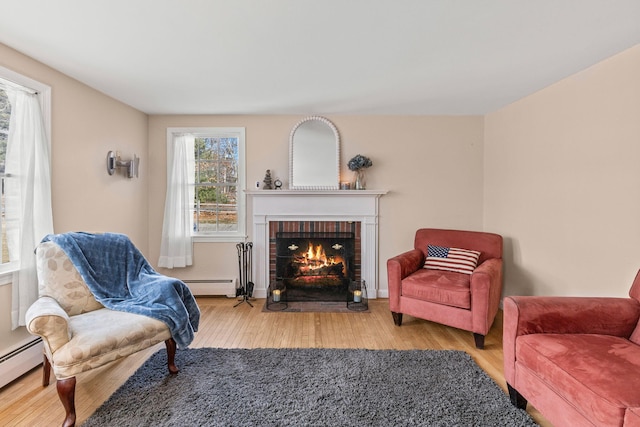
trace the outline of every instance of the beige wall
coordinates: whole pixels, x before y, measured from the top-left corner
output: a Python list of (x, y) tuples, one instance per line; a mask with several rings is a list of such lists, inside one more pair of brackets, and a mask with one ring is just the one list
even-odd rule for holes
[(507, 238), (506, 269), (506, 294), (600, 295), (625, 296), (640, 264), (640, 45), (626, 51), (487, 116), (485, 120), (485, 157), (484, 209), (485, 227), (502, 233)]
[[(367, 187), (371, 189), (384, 189), (390, 192), (380, 199), (380, 288), (387, 292), (386, 259), (412, 247), (415, 230), (421, 226), (482, 229), (483, 117), (450, 117), (344, 116), (327, 116), (338, 128), (341, 138), (341, 150), (342, 180), (350, 180), (352, 175), (346, 166), (348, 159), (359, 153), (370, 157), (374, 164), (368, 171)], [(213, 126), (240, 126), (246, 128), (247, 160), (247, 181), (250, 186), (263, 179), (266, 169), (271, 169), (273, 176), (288, 182), (288, 152), (290, 131), (303, 116), (150, 116), (149, 121), (150, 183), (149, 200), (149, 247), (150, 261), (155, 265), (158, 260), (166, 186), (166, 127)], [(162, 272), (181, 278), (201, 278), (237, 276), (237, 255), (234, 244), (211, 244), (199, 243), (195, 245), (194, 266), (185, 269), (165, 270)], [(248, 218), (248, 234), (251, 241), (251, 214)]]
[[(0, 65), (52, 87), (52, 106), (51, 143), (54, 229), (57, 233), (69, 231), (112, 231), (128, 234), (144, 253), (147, 248), (147, 187), (148, 183), (147, 132), (147, 115), (98, 92), (0, 43)], [(10, 332), (10, 285), (0, 286), (0, 354), (28, 337), (25, 328)], [(109, 150), (121, 150), (127, 157), (135, 152), (142, 156), (139, 179), (129, 180), (121, 176), (109, 176), (106, 171), (106, 155)]]

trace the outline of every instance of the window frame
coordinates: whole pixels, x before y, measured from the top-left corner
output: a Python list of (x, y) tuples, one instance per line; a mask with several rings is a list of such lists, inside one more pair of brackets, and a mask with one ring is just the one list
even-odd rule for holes
[(246, 140), (245, 136), (246, 132), (244, 127), (169, 127), (167, 130), (167, 186), (168, 184), (168, 179), (173, 160), (172, 156), (175, 137), (180, 134), (190, 134), (197, 138), (208, 137), (238, 137), (238, 162), (237, 193), (238, 231), (228, 232), (221, 231), (213, 232), (207, 232), (191, 231), (191, 238), (193, 242), (229, 242), (236, 243), (246, 241), (246, 177)]
[[(38, 96), (43, 118), (46, 135), (50, 154), (51, 152), (51, 87), (45, 84), (24, 75), (2, 66), (0, 66), (0, 78), (6, 80), (11, 83), (36, 91)], [(6, 281), (5, 277), (14, 273), (19, 270), (19, 260), (7, 263), (0, 263), (0, 286), (10, 283)], [(51, 162), (51, 155), (48, 160)]]

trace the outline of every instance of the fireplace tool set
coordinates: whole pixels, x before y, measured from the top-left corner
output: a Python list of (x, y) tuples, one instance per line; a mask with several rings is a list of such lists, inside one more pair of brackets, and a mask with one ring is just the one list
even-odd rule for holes
[(254, 284), (252, 281), (252, 249), (253, 245), (251, 241), (246, 243), (238, 243), (236, 246), (238, 254), (239, 276), (239, 286), (236, 290), (236, 296), (241, 298), (238, 303), (233, 306), (236, 307), (243, 303), (247, 303), (249, 306), (254, 307), (249, 300), (253, 295)]

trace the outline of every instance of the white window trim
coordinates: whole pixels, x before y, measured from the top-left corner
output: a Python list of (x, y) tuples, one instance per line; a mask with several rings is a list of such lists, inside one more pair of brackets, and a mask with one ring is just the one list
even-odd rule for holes
[[(11, 82), (37, 91), (42, 111), (44, 124), (50, 151), (51, 151), (51, 87), (7, 68), (0, 66), (0, 77)], [(4, 265), (0, 264), (0, 287), (11, 283), (13, 273), (18, 270), (18, 262), (11, 262)]]
[(174, 143), (176, 134), (190, 134), (196, 137), (223, 136), (231, 136), (239, 138), (238, 151), (238, 160), (239, 170), (237, 187), (238, 223), (238, 230), (235, 232), (220, 232), (210, 233), (192, 232), (191, 237), (193, 242), (230, 242), (237, 243), (246, 241), (246, 197), (245, 193), (246, 185), (246, 158), (245, 154), (246, 148), (245, 131), (245, 127), (171, 127), (167, 129), (167, 177), (172, 164), (172, 144)]

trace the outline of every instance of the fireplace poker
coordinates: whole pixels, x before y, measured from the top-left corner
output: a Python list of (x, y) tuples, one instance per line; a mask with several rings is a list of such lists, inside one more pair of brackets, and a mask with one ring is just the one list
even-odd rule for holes
[(238, 255), (238, 265), (239, 269), (238, 286), (236, 290), (236, 297), (242, 295), (244, 287), (243, 284), (243, 278), (242, 259), (242, 255), (244, 244), (239, 242), (236, 246)]
[(246, 244), (247, 258), (247, 269), (245, 274), (246, 282), (246, 292), (249, 298), (253, 296), (254, 284), (252, 280), (252, 249), (253, 245), (251, 241)]

